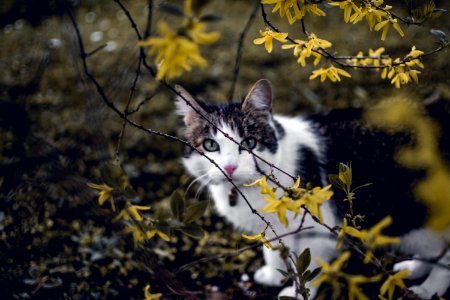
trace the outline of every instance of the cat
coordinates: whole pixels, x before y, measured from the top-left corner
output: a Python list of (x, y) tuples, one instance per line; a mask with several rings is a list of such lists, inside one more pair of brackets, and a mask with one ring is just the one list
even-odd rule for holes
[[(207, 185), (217, 212), (238, 229), (247, 234), (257, 234), (267, 226), (251, 209), (241, 195), (235, 193), (233, 186), (224, 175), (225, 173), (243, 193), (253, 208), (262, 208), (267, 204), (257, 186), (243, 187), (266, 174), (273, 174), (282, 186), (291, 187), (294, 181), (288, 174), (301, 177), (302, 184), (310, 183), (314, 186), (324, 186), (328, 184), (327, 173), (335, 173), (339, 162), (351, 161), (354, 172), (364, 184), (370, 182), (375, 188), (368, 187), (365, 192), (358, 193), (358, 197), (365, 200), (355, 201), (355, 211), (365, 215), (364, 228), (371, 226), (388, 214), (393, 215), (394, 225), (389, 229), (391, 233), (404, 235), (400, 247), (406, 252), (425, 258), (441, 257), (439, 262), (446, 265), (450, 264), (450, 250), (442, 255), (446, 245), (443, 240), (420, 226), (425, 220), (425, 209), (418, 203), (405, 196), (405, 191), (409, 191), (414, 177), (414, 172), (405, 172), (406, 176), (399, 178), (393, 157), (396, 145), (384, 142), (390, 138), (380, 131), (376, 133), (361, 126), (360, 121), (361, 112), (357, 110), (339, 111), (325, 115), (288, 117), (272, 114), (272, 89), (269, 80), (261, 79), (255, 83), (243, 101), (220, 105), (207, 104), (196, 100), (182, 87), (176, 86), (179, 95), (176, 101), (177, 113), (183, 117), (185, 128), (185, 139), (198, 150), (185, 146), (182, 160), (185, 169), (203, 185)], [(339, 254), (336, 248), (336, 240), (325, 227), (319, 225), (307, 214), (303, 227), (313, 226), (312, 230), (282, 238), (284, 242), (294, 253), (300, 253), (308, 247), (313, 255), (329, 262)], [(423, 298), (429, 298), (436, 293), (440, 295), (445, 293), (450, 283), (450, 270), (414, 259), (397, 263), (394, 267), (395, 271), (406, 269), (411, 271), (411, 279), (430, 274), (421, 285), (411, 287), (412, 291)], [(254, 273), (254, 278), (257, 283), (272, 286), (282, 286), (283, 276), (277, 269), (286, 269), (286, 264), (277, 251), (263, 247), (264, 265)], [(342, 196), (337, 191), (333, 200), (325, 202), (321, 207), (323, 222), (332, 227), (341, 225)], [(275, 213), (262, 213), (266, 220), (272, 224), (278, 235), (295, 230), (299, 226), (300, 218), (294, 219), (294, 215), (288, 211), (287, 217), (290, 221), (288, 227), (283, 226)], [(294, 285), (283, 289), (279, 295), (296, 296)], [(408, 136), (398, 135), (397, 142), (408, 142)], [(217, 164), (218, 168), (196, 151), (204, 153)], [(317, 288), (309, 286), (312, 300), (317, 292)], [(270, 230), (266, 230), (266, 237), (270, 239), (275, 236)], [(257, 158), (243, 148), (250, 149), (262, 159)], [(318, 267), (313, 259), (310, 269)], [(282, 193), (281, 189), (277, 189), (279, 197)], [(210, 123), (203, 118), (209, 118)]]

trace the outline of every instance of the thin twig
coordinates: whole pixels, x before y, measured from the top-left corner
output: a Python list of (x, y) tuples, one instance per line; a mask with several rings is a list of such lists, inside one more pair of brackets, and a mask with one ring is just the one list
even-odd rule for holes
[(237, 50), (236, 57), (233, 74), (233, 78), (231, 86), (227, 98), (229, 103), (231, 103), (233, 99), (235, 90), (235, 87), (240, 70), (240, 66), (244, 44), (244, 40), (256, 16), (256, 13), (258, 9), (259, 5), (259, 1), (255, 1), (255, 5), (249, 17), (243, 30), (240, 35)]

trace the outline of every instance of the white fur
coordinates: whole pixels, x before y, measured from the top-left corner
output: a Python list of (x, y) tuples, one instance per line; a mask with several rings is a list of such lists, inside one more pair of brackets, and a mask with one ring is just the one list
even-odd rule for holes
[[(191, 174), (197, 177), (204, 175), (203, 184), (209, 184), (209, 189), (217, 211), (235, 226), (247, 234), (255, 234), (260, 232), (265, 228), (265, 224), (257, 215), (252, 213), (250, 208), (240, 195), (235, 206), (230, 206), (228, 196), (232, 186), (224, 177), (222, 173), (207, 160), (199, 155), (194, 154), (189, 158), (183, 161), (186, 168)], [(299, 159), (299, 145), (305, 145), (315, 152), (318, 157), (322, 156), (319, 145), (320, 141), (312, 131), (308, 122), (300, 118), (292, 118), (280, 116), (275, 116), (275, 120), (282, 125), (285, 131), (285, 136), (279, 141), (277, 153), (273, 154), (267, 150), (261, 152), (254, 150), (258, 155), (287, 173), (296, 176), (296, 163)], [(263, 208), (267, 203), (256, 186), (244, 187), (242, 183), (249, 183), (263, 176), (257, 170), (252, 155), (245, 151), (239, 152), (239, 146), (229, 140), (219, 131), (214, 138), (220, 147), (220, 151), (206, 153), (222, 168), (229, 163), (237, 166), (232, 178), (234, 183), (239, 187), (254, 209)], [(282, 239), (293, 252), (300, 253), (306, 248), (310, 248), (313, 255), (321, 258), (326, 261), (331, 260), (336, 254), (335, 246), (336, 242), (328, 238), (319, 237), (312, 235), (302, 238), (291, 235)], [(282, 276), (276, 269), (286, 269), (285, 263), (280, 257), (278, 251), (264, 249), (265, 266), (255, 272), (255, 280), (260, 283), (268, 285), (280, 285)], [(294, 230), (299, 226), (300, 218), (294, 219), (294, 214), (288, 211), (287, 216), (290, 225), (286, 228), (280, 222), (276, 214), (270, 213), (261, 213), (273, 226), (278, 235)], [(293, 183), (291, 178), (277, 170), (273, 170), (265, 163), (258, 161), (259, 167), (266, 173), (273, 172), (282, 185), (290, 187)], [(321, 208), (324, 220), (329, 225), (334, 227), (337, 223), (330, 206), (327, 202)], [(307, 215), (304, 226), (314, 226), (313, 232), (327, 233), (326, 229), (320, 226)], [(238, 142), (245, 138), (240, 136), (223, 123), (220, 128)], [(275, 237), (271, 231), (267, 230), (265, 236), (269, 239)], [(316, 294), (313, 288), (311, 294)], [(282, 191), (278, 190), (280, 196)], [(314, 262), (312, 267), (316, 267)]]
[[(422, 284), (414, 286), (410, 288), (417, 295), (424, 299), (429, 299), (435, 294), (441, 296), (446, 292), (450, 285), (450, 271), (448, 267), (450, 264), (450, 250), (445, 251), (446, 247), (445, 238), (448, 237), (448, 232), (436, 233), (424, 228), (420, 229), (414, 230), (402, 237), (402, 242), (400, 248), (402, 252), (415, 255), (415, 259), (404, 261), (394, 265), (394, 271), (409, 270), (411, 273), (408, 279), (415, 279), (427, 276)], [(426, 260), (433, 260), (439, 258), (438, 263), (436, 264), (426, 262)]]

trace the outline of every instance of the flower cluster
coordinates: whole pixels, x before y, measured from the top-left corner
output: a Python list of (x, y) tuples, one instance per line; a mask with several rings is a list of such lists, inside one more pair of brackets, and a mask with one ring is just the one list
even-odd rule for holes
[(206, 67), (208, 62), (201, 55), (199, 45), (214, 43), (221, 35), (217, 32), (205, 33), (205, 24), (198, 18), (192, 14), (192, 1), (185, 1), (184, 13), (183, 14), (185, 22), (183, 26), (178, 31), (174, 31), (162, 20), (158, 24), (159, 37), (150, 37), (146, 40), (138, 42), (139, 47), (149, 47), (148, 55), (155, 56), (155, 62), (158, 66), (158, 71), (156, 77), (157, 81), (165, 78), (170, 79), (180, 76), (183, 72), (187, 72), (191, 71), (193, 66)]
[[(321, 268), (322, 274), (311, 284), (314, 286), (318, 286), (324, 282), (331, 284), (333, 292), (333, 297), (336, 298), (341, 295), (342, 287), (339, 280), (343, 280), (346, 284), (348, 291), (348, 300), (369, 300), (369, 298), (365, 295), (360, 286), (363, 284), (379, 282), (383, 278), (381, 274), (369, 277), (361, 275), (348, 274), (341, 270), (351, 255), (350, 251), (345, 251), (336, 259), (330, 264), (318, 258), (315, 259)], [(388, 277), (381, 286), (379, 290), (379, 298), (392, 300), (396, 288), (405, 289), (406, 287), (403, 281), (410, 274), (408, 270), (404, 270), (392, 275), (388, 275)], [(385, 298), (386, 292), (388, 298)]]
[(360, 6), (358, 6), (351, 0), (346, 0), (344, 1), (329, 1), (330, 5), (339, 7), (340, 9), (344, 10), (344, 20), (346, 23), (350, 22), (355, 24), (365, 19), (369, 26), (370, 30), (382, 31), (381, 40), (385, 40), (390, 27), (393, 27), (401, 37), (405, 36), (399, 24), (397, 19), (393, 17), (388, 11), (393, 7), (385, 4), (384, 8), (380, 6), (385, 2), (383, 0), (369, 1), (360, 1)]
[[(151, 221), (145, 220), (139, 211), (151, 210), (149, 206), (134, 205), (128, 202), (127, 202), (124, 207), (113, 220), (116, 221), (122, 221), (126, 222), (125, 232), (133, 233), (133, 239), (136, 246), (142, 241), (151, 239), (156, 235), (169, 242), (170, 238), (164, 232), (160, 231), (153, 225)], [(116, 211), (116, 207), (113, 195), (115, 189), (105, 184), (100, 185), (92, 183), (88, 183), (88, 186), (92, 188), (100, 191), (98, 199), (99, 204), (102, 205), (107, 201), (109, 201), (113, 211)]]
[(381, 47), (375, 50), (369, 49), (369, 52), (367, 56), (361, 51), (353, 58), (345, 60), (346, 62), (355, 67), (364, 66), (375, 67), (377, 71), (381, 69), (381, 78), (390, 80), (391, 84), (398, 88), (403, 85), (413, 82), (418, 83), (418, 76), (421, 72), (418, 68), (422, 69), (425, 67), (421, 61), (421, 57), (425, 52), (418, 50), (413, 45), (411, 50), (403, 59), (399, 58), (392, 59), (392, 58), (382, 54), (385, 52), (385, 48)]
[(245, 186), (251, 186), (255, 185), (260, 187), (261, 194), (266, 195), (263, 199), (269, 203), (265, 207), (260, 209), (260, 211), (270, 213), (277, 213), (280, 222), (287, 227), (289, 223), (286, 216), (286, 211), (293, 211), (297, 217), (300, 213), (301, 208), (307, 209), (310, 214), (321, 222), (323, 221), (320, 209), (320, 205), (329, 200), (333, 194), (331, 190), (330, 192), (331, 184), (323, 188), (319, 187), (316, 187), (312, 189), (306, 189), (300, 188), (300, 178), (298, 178), (294, 185), (279, 198), (276, 195), (276, 189), (268, 186), (267, 179), (265, 176), (249, 184), (245, 184)]
[(282, 49), (292, 49), (293, 47), (293, 52), (294, 56), (299, 57), (297, 61), (303, 68), (306, 64), (306, 58), (310, 57), (311, 55), (315, 56), (315, 60), (314, 60), (313, 64), (316, 65), (320, 62), (322, 55), (320, 52), (322, 50), (331, 47), (333, 44), (326, 40), (318, 38), (313, 32), (308, 37), (307, 41), (296, 39), (294, 44), (282, 45)]
[(320, 78), (321, 82), (325, 81), (326, 78), (328, 78), (333, 82), (341, 81), (340, 75), (347, 77), (351, 77), (351, 75), (346, 71), (342, 69), (334, 67), (335, 66), (331, 66), (327, 68), (321, 68), (317, 70), (314, 70), (312, 75), (308, 79), (312, 80), (320, 76)]
[(348, 226), (347, 220), (345, 218), (343, 224), (340, 233), (339, 231), (337, 249), (341, 246), (345, 234), (346, 234), (359, 239), (363, 243), (366, 248), (366, 252), (365, 256), (364, 263), (368, 263), (372, 260), (373, 256), (373, 252), (376, 248), (391, 245), (400, 244), (400, 238), (386, 236), (381, 234), (381, 231), (392, 223), (392, 218), (389, 216), (387, 216), (378, 223), (371, 228), (367, 230), (359, 230), (351, 226)]
[(261, 4), (275, 4), (274, 8), (273, 8), (272, 12), (277, 12), (278, 10), (281, 17), (287, 17), (289, 24), (292, 24), (297, 21), (302, 19), (307, 13), (311, 13), (318, 16), (326, 16), (325, 12), (320, 9), (317, 4), (308, 3), (303, 0), (297, 1), (299, 0), (261, 0)]

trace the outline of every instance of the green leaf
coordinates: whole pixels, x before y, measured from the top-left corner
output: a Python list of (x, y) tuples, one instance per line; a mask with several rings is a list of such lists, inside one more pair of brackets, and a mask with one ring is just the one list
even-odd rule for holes
[(297, 260), (297, 270), (299, 274), (303, 274), (307, 269), (309, 267), (311, 260), (310, 248), (306, 248), (299, 256)]
[(311, 281), (320, 273), (322, 269), (321, 267), (317, 267), (317, 268), (313, 270), (307, 278), (305, 276), (305, 280), (307, 281)]
[(441, 30), (435, 29), (431, 29), (430, 32), (433, 35), (437, 38), (439, 39), (439, 42), (443, 45), (447, 45), (445, 44), (449, 43), (449, 40), (445, 32)]
[(290, 277), (290, 273), (287, 272), (287, 271), (280, 269), (277, 268), (276, 270), (281, 273), (284, 277)]
[(199, 218), (203, 216), (209, 204), (209, 201), (201, 201), (199, 202), (194, 204), (190, 206), (186, 209), (186, 215), (183, 221), (184, 223), (188, 224), (198, 220)]
[(170, 206), (173, 217), (178, 220), (182, 220), (184, 218), (185, 210), (185, 202), (179, 190), (175, 190), (175, 192), (171, 195), (170, 200)]
[(204, 232), (202, 228), (199, 225), (195, 224), (188, 224), (190, 225), (185, 225), (185, 226), (178, 229), (179, 230), (185, 234), (193, 238), (200, 239), (204, 236)]
[(345, 190), (345, 186), (343, 182), (341, 180), (338, 175), (334, 174), (329, 174), (328, 176), (329, 180), (333, 186), (334, 186), (342, 190)]
[(165, 12), (173, 15), (182, 17), (184, 14), (183, 10), (179, 8), (179, 7), (172, 4), (166, 3), (161, 3), (159, 6), (160, 9)]
[(208, 14), (203, 16), (198, 19), (202, 22), (213, 22), (222, 20), (222, 17), (218, 15), (212, 14)]
[(306, 277), (307, 278), (311, 275), (311, 271), (310, 270), (306, 270), (302, 275), (302, 281), (306, 281)]
[(342, 182), (343, 182), (345, 186), (350, 187), (352, 183), (352, 169), (351, 164), (348, 165), (341, 163), (339, 165), (339, 177), (341, 181)]

